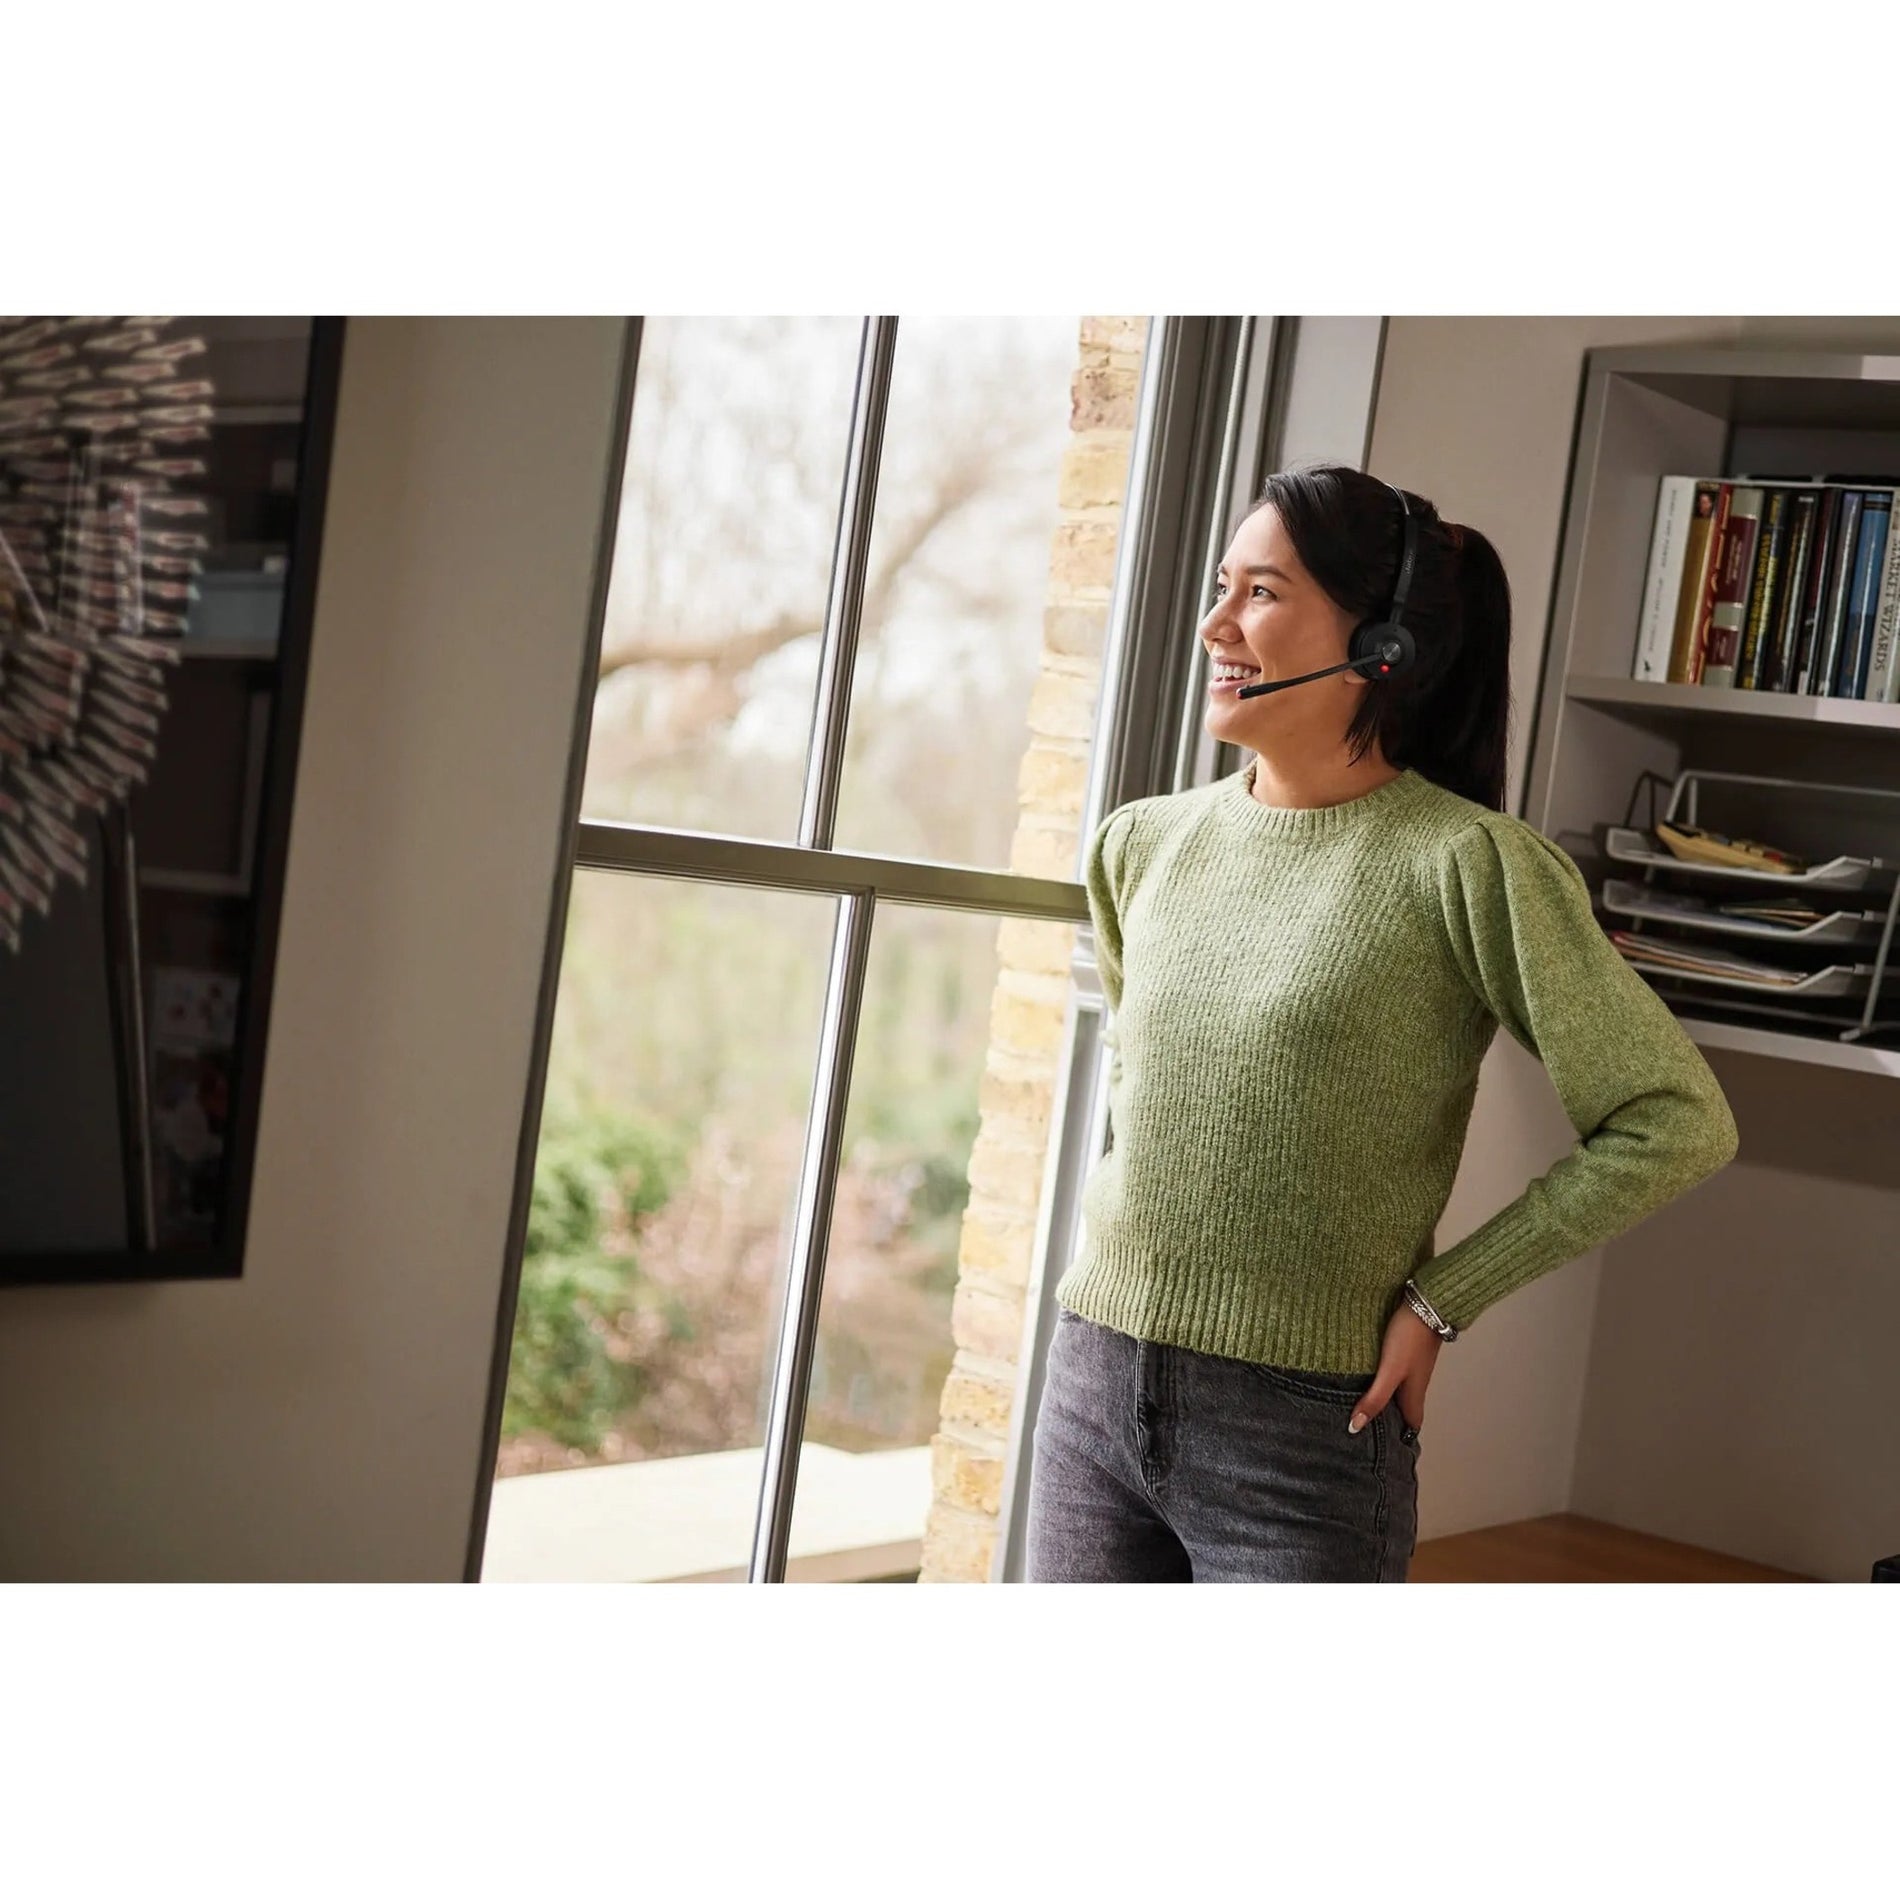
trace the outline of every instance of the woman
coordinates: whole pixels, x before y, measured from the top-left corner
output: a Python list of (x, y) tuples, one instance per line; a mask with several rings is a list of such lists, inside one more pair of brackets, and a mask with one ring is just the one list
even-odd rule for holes
[[(1278, 473), (1230, 541), (1199, 636), (1211, 660), (1206, 730), (1254, 755), (1242, 770), (1204, 787), (1133, 800), (1107, 815), (1088, 846), (1086, 878), (1109, 1024), (1111, 1146), (1084, 1188), (1085, 1244), (1057, 1287), (1058, 1316), (1033, 1443), (1026, 1568), (1031, 1581), (1404, 1581), (1415, 1540), (1419, 1431), (1439, 1350), (1506, 1293), (1620, 1232), (1731, 1160), (1738, 1136), (1727, 1102), (1695, 1044), (1596, 924), (1586, 882), (1566, 852), (1504, 810), (1511, 597), (1496, 549), (1476, 530), (1442, 522), (1432, 504), (1343, 465)], [(1436, 1258), (1432, 1240), (1461, 1158), (1481, 1059), (1500, 1024), (1543, 1061), (1582, 1140), (1514, 1201)], [(1409, 509), (1414, 557), (1399, 614), (1415, 652), (1383, 676), (1366, 662), (1287, 690), (1240, 697), (1241, 687), (1340, 667), (1356, 626), (1393, 618)]]

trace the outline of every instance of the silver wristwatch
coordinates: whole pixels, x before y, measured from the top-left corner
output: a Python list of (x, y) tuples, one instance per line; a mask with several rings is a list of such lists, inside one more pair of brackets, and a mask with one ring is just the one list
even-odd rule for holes
[(1459, 1329), (1443, 1320), (1412, 1279), (1408, 1278), (1404, 1284), (1405, 1298), (1412, 1309), (1442, 1340), (1449, 1341), (1458, 1338)]

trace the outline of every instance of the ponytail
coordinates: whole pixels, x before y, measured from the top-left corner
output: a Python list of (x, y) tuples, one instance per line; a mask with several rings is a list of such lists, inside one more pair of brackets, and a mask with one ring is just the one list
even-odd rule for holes
[(1507, 575), (1493, 543), (1474, 527), (1445, 524), (1451, 540), (1458, 619), (1448, 664), (1437, 670), (1420, 697), (1404, 710), (1403, 762), (1448, 789), (1495, 810), (1504, 810), (1510, 718), (1511, 598)]

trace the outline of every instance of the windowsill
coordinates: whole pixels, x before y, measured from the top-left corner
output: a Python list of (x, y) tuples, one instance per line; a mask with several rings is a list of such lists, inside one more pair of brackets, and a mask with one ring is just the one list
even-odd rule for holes
[[(762, 1451), (751, 1449), (574, 1469), (499, 1480), (494, 1483), (482, 1574), (484, 1582), (704, 1582), (745, 1581), (762, 1471)], [(929, 1446), (856, 1454), (809, 1442), (802, 1449), (787, 1566), (787, 1581), (863, 1581), (913, 1574), (920, 1566), (923, 1529), (932, 1496)]]

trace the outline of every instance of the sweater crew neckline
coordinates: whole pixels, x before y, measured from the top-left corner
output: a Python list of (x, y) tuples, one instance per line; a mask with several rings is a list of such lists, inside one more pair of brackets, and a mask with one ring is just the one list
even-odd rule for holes
[(1259, 760), (1257, 755), (1229, 777), (1224, 803), (1239, 823), (1256, 835), (1296, 839), (1331, 838), (1392, 817), (1412, 800), (1427, 782), (1413, 768), (1403, 768), (1396, 777), (1352, 799), (1318, 807), (1286, 807), (1266, 805), (1253, 796), (1253, 783)]

